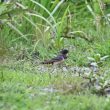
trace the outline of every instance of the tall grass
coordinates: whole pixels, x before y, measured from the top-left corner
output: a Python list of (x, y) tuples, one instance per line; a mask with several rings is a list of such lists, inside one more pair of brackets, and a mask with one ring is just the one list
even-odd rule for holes
[[(99, 30), (96, 29), (96, 23), (94, 26), (94, 20), (96, 20), (98, 14), (100, 15), (101, 19), (107, 15), (106, 13), (105, 15), (105, 8), (104, 11), (101, 7), (101, 3), (97, 0), (96, 0), (96, 4), (93, 2), (85, 0), (85, 2), (81, 1), (76, 1), (72, 2), (68, 1), (66, 2), (63, 0), (60, 1), (56, 0), (52, 2), (51, 0), (46, 1), (46, 0), (37, 1), (33, 0), (25, 1), (20, 0), (16, 2), (14, 2), (4, 3), (0, 4), (0, 20), (2, 24), (0, 39), (5, 39), (2, 41), (6, 42), (6, 45), (12, 46), (16, 44), (17, 44), (18, 48), (21, 41), (24, 46), (27, 45), (33, 47), (32, 51), (37, 50), (41, 48), (45, 50), (45, 48), (48, 52), (49, 48), (53, 48), (57, 49), (64, 48), (66, 44), (65, 45), (65, 41), (68, 40), (68, 37), (78, 39), (80, 38), (86, 40), (90, 39), (95, 40), (103, 40), (107, 38), (108, 40), (109, 33), (105, 27), (106, 25), (101, 26)], [(100, 20), (101, 25), (105, 22), (101, 21)], [(73, 43), (75, 39), (71, 39)], [(103, 35), (103, 33), (105, 33), (108, 35)], [(68, 16), (70, 16), (69, 20)], [(65, 39), (66, 36), (66, 40)]]

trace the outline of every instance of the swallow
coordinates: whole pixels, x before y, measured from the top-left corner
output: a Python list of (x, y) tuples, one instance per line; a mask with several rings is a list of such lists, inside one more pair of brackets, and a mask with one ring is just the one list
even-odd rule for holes
[(69, 51), (66, 49), (62, 49), (64, 50), (61, 50), (59, 55), (56, 56), (56, 57), (49, 60), (45, 60), (44, 62), (41, 62), (41, 64), (53, 64), (51, 65), (56, 64), (58, 64), (62, 62), (66, 59), (67, 59), (67, 55)]

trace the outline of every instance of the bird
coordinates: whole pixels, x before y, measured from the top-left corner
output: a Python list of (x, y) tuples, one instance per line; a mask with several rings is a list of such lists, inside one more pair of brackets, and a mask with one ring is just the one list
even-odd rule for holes
[(59, 54), (55, 57), (49, 60), (44, 60), (46, 61), (41, 62), (41, 64), (53, 64), (51, 65), (55, 64), (58, 64), (62, 62), (66, 59), (67, 59), (67, 55), (69, 51), (66, 49), (62, 49), (64, 50), (61, 50)]

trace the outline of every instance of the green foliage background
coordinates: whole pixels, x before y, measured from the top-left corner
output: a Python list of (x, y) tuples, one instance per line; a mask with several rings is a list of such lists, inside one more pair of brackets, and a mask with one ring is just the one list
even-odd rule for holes
[[(0, 5), (0, 109), (3, 110), (53, 110), (59, 109), (60, 110), (109, 110), (110, 100), (104, 93), (104, 89), (107, 87), (110, 87), (109, 81), (110, 75), (109, 69), (110, 61), (109, 63), (110, 57), (110, 13), (110, 0), (6, 0), (8, 1), (1, 0)], [(52, 72), (54, 67), (44, 67), (44, 72), (39, 71), (39, 65), (37, 63), (54, 56), (55, 54), (63, 48), (69, 49), (69, 56), (66, 62), (67, 68), (69, 68), (67, 72), (62, 72), (61, 68), (57, 68), (58, 72), (54, 74)], [(69, 67), (76, 67), (81, 68), (85, 67), (89, 68), (88, 64), (92, 62), (88, 60), (91, 60), (97, 64), (99, 70), (98, 74), (93, 75), (92, 71), (87, 80), (81, 77), (76, 77), (74, 72), (71, 72)], [(100, 89), (95, 88), (96, 82), (93, 81), (97, 79), (100, 85)], [(87, 82), (91, 83), (90, 87), (83, 87), (82, 84), (88, 84)]]

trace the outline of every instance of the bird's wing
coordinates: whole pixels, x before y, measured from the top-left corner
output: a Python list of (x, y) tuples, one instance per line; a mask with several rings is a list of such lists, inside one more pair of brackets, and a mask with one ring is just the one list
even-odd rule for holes
[(60, 55), (56, 57), (51, 59), (51, 60), (56, 61), (60, 61), (64, 59), (63, 55)]
[(59, 62), (63, 60), (64, 58), (64, 57), (60, 55), (56, 57), (51, 59), (52, 60), (47, 60), (41, 63), (46, 64), (53, 64), (55, 62)]

